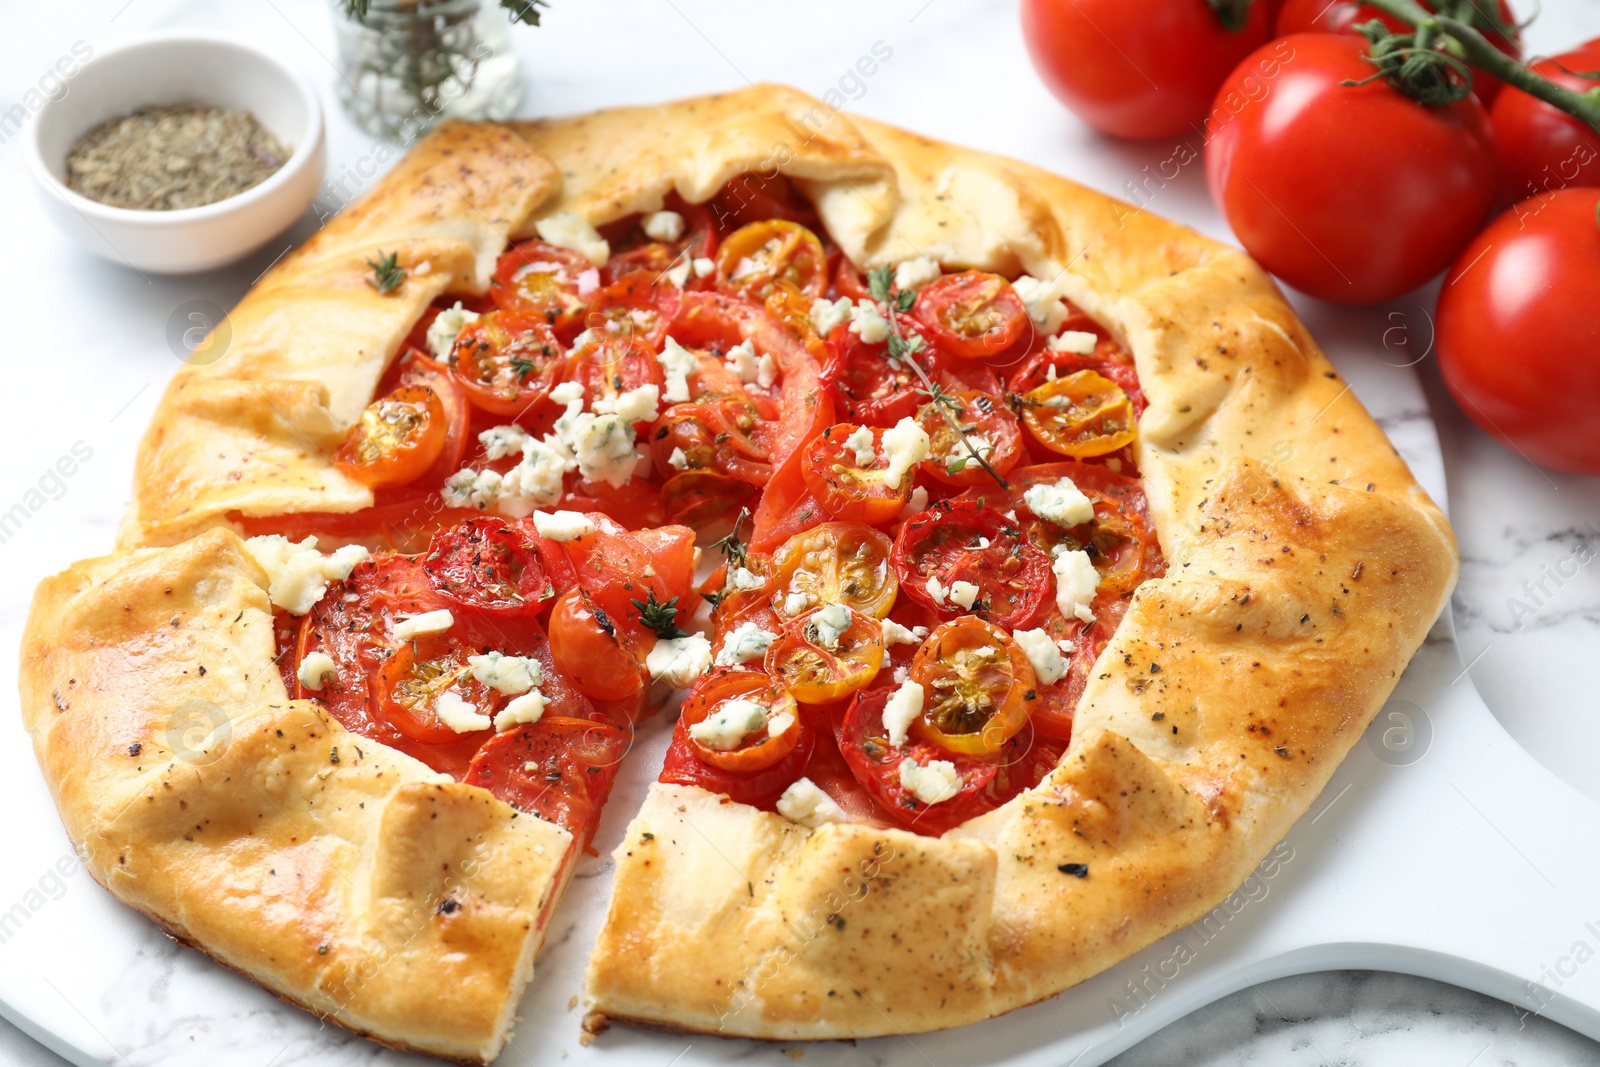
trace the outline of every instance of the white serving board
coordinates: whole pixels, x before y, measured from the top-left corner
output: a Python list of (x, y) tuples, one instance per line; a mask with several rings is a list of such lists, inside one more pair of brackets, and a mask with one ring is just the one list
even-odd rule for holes
[[(1475, 694), (1445, 619), (1401, 680), (1394, 699), (1265, 868), (1207, 923), (1177, 933), (1106, 973), (1039, 1006), (948, 1033), (807, 1046), (807, 1064), (1097, 1064), (1195, 1008), (1249, 984), (1303, 971), (1358, 967), (1410, 972), (1490, 993), (1600, 1039), (1600, 902), (1600, 807), (1555, 777), (1513, 742)], [(872, 41), (889, 40), (896, 55), (848, 107), (956, 141), (1032, 159), (1113, 194), (1170, 157), (1170, 145), (1114, 146), (1090, 137), (1045, 98), (1021, 56), (1012, 7), (907, 0), (865, 10), (847, 0), (755, 8), (737, 16), (707, 0), (562, 3), (544, 28), (515, 38), (535, 80), (526, 110), (553, 113), (729, 88), (744, 77), (787, 81), (820, 94), (835, 86)], [(13, 714), (0, 719), (0, 797), (7, 818), (0, 872), (0, 1013), (74, 1063), (222, 1067), (423, 1062), (345, 1035), (161, 936), (153, 925), (107, 896), (77, 865)], [(229, 306), (279, 251), (274, 248), (231, 270), (191, 279), (144, 279), (70, 249), (33, 211), (8, 212), (8, 244), (27, 253), (0, 258), (0, 287), (13, 354), (9, 385), (31, 401), (8, 406), (0, 510), (21, 498), (75, 438), (90, 441), (96, 456), (0, 547), (0, 693), (15, 693), (15, 650), (28, 594), (37, 577), (107, 548), (128, 482), (132, 449), (174, 361), (163, 338), (174, 309), (197, 298)], [(585, 860), (555, 921), (506, 1063), (722, 1063), (771, 1052), (749, 1042), (665, 1037), (616, 1028), (587, 1049), (578, 1043), (581, 1009), (569, 1009), (607, 901), (610, 861)], [(100, 1), (30, 11), (32, 35), (0, 35), (0, 86), (9, 101), (76, 38), (96, 43), (177, 20), (263, 40), (326, 85), (327, 8), (314, 0), (276, 0), (270, 5)], [(1298, 303), (1314, 333), (1436, 499), (1445, 500), (1441, 455), (1411, 361), (1429, 343), (1431, 298), (1350, 313)], [(619, 781), (596, 845), (610, 849), (658, 768), (666, 733), (649, 729)], [(1157, 189), (1149, 206), (1221, 238), (1228, 237), (1192, 168)], [(331, 178), (372, 158), (374, 145), (341, 118), (328, 92)], [(15, 146), (0, 145), (0, 203), (29, 203)], [(954, 70), (987, 86), (982, 95), (947, 90)], [(604, 42), (613, 77), (595, 71), (595, 42)], [(1572, 4), (1544, 16), (1583, 29)]]

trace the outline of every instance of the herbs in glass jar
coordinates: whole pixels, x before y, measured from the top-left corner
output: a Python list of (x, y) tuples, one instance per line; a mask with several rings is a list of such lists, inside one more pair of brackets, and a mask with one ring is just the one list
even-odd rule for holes
[(173, 210), (197, 207), (221, 201), (255, 187), (282, 167), (291, 153), (247, 111), (208, 106), (147, 107), (100, 124), (74, 142), (66, 158), (67, 187), (85, 197), (110, 206), (144, 210)]

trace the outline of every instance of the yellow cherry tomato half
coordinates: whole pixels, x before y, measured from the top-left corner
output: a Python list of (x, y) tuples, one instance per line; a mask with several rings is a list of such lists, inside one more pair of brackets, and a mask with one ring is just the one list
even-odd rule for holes
[(924, 687), (924, 713), (911, 725), (919, 736), (952, 752), (969, 755), (984, 755), (996, 752), (1028, 722), (1030, 694), (1036, 690), (1036, 677), (1027, 656), (1006, 631), (975, 616), (962, 616), (935, 628), (914, 656), (909, 677)]
[(900, 582), (889, 559), (894, 545), (886, 534), (860, 522), (827, 522), (789, 538), (774, 554), (769, 573), (774, 577), (773, 609), (781, 618), (793, 619), (827, 603), (838, 603), (878, 619), (886, 618), (896, 599)]
[(1118, 385), (1094, 371), (1084, 370), (1045, 383), (1021, 397), (1023, 421), (1040, 444), (1063, 455), (1080, 458), (1104, 455), (1130, 444), (1135, 438), (1134, 412), (1130, 399)]
[(810, 704), (833, 703), (870, 684), (880, 671), (884, 656), (881, 624), (874, 617), (837, 605), (825, 605), (789, 622), (783, 635), (769, 647), (764, 664), (767, 674), (784, 686), (797, 701)]

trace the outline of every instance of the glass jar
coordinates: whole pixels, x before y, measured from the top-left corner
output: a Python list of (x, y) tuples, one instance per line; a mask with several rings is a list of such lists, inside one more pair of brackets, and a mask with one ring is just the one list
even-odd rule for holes
[(364, 11), (351, 0), (331, 0), (340, 75), (337, 85), (338, 98), (352, 118), (370, 134), (407, 145), (446, 117), (498, 120), (510, 117), (522, 97), (522, 80), (518, 61), (511, 49), (508, 16), (497, 3), (477, 0), (369, 0)]

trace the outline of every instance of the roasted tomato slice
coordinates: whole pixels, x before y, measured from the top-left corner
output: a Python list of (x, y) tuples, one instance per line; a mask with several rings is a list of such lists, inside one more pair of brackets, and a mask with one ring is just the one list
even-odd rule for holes
[(923, 737), (947, 750), (968, 755), (985, 755), (997, 752), (1026, 724), (1037, 681), (1029, 659), (1014, 639), (999, 627), (970, 615), (944, 623), (932, 632), (914, 656), (909, 677), (923, 686), (925, 697), (923, 712), (911, 727)]
[(773, 555), (771, 572), (774, 577), (773, 609), (783, 618), (796, 618), (823, 604), (837, 603), (880, 619), (887, 616), (894, 604), (899, 585), (896, 572), (889, 559), (894, 546), (885, 534), (859, 522), (827, 522), (789, 538)]
[(875, 617), (837, 605), (827, 605), (813, 610), (787, 623), (784, 633), (769, 647), (764, 663), (767, 673), (786, 687), (796, 700), (809, 704), (833, 703), (872, 683), (884, 661), (882, 626)]
[(1015, 416), (991, 394), (957, 389), (925, 404), (918, 410), (916, 419), (929, 436), (929, 453), (920, 470), (939, 481), (958, 486), (977, 485), (992, 478), (974, 457), (974, 453), (1002, 476), (1017, 465), (1024, 453), (1021, 431)]
[(772, 219), (740, 227), (722, 242), (717, 255), (718, 285), (726, 291), (764, 300), (779, 282), (787, 282), (813, 298), (822, 296), (827, 280), (827, 262), (821, 242), (811, 230), (798, 223), (781, 219)]
[[(891, 559), (902, 589), (914, 601), (946, 618), (969, 612), (1008, 629), (1025, 629), (1036, 625), (1049, 602), (1052, 588), (1050, 555), (1023, 538), (1019, 526), (992, 509), (970, 501), (938, 502), (904, 522), (897, 535)], [(965, 593), (972, 596), (970, 608), (959, 601)]]
[(484, 789), (511, 806), (569, 830), (580, 847), (588, 845), (621, 762), (631, 746), (631, 734), (613, 725), (581, 719), (547, 716), (537, 722), (516, 727), (489, 740), (473, 759), (464, 780)]
[(1135, 436), (1134, 414), (1130, 399), (1120, 386), (1095, 371), (1083, 370), (1048, 382), (1021, 396), (1023, 421), (1039, 444), (1057, 453), (1077, 458), (1105, 455), (1131, 443)]
[(664, 377), (660, 363), (647, 345), (636, 338), (617, 337), (586, 345), (572, 354), (572, 377), (583, 385), (591, 408), (597, 400), (614, 400), (620, 395), (652, 384), (660, 390), (664, 385)]
[(543, 561), (560, 550), (540, 552), (536, 536), (528, 527), (514, 526), (499, 518), (481, 517), (436, 532), (422, 561), (423, 571), (440, 594), (460, 605), (484, 612), (513, 615), (536, 614), (546, 601), (556, 596), (556, 586)]
[(776, 406), (769, 400), (752, 398), (741, 390), (737, 395), (709, 396), (693, 403), (675, 405), (663, 413), (650, 432), (651, 449), (659, 470), (712, 471), (733, 476), (752, 485), (765, 485), (773, 472), (760, 431), (763, 423), (776, 416)]
[(660, 276), (636, 270), (592, 294), (584, 321), (587, 328), (607, 337), (629, 339), (641, 342), (652, 352), (660, 350), (668, 331), (668, 325), (676, 313), (681, 293)]
[(754, 501), (757, 489), (746, 480), (712, 470), (685, 470), (671, 476), (662, 486), (661, 495), (665, 510), (666, 521), (703, 529), (731, 519)]
[(745, 173), (730, 179), (711, 201), (718, 224), (726, 229), (774, 219), (810, 224), (817, 218), (814, 208), (795, 192), (789, 180), (780, 174)]
[(473, 404), (494, 415), (517, 416), (542, 399), (564, 378), (566, 360), (562, 348), (542, 317), (532, 312), (499, 310), (483, 316), (468, 325), (458, 337), (450, 357), (453, 373)]
[(576, 587), (559, 598), (553, 607), (550, 622), (550, 643), (556, 663), (585, 695), (593, 699), (609, 701), (623, 700), (641, 693), (645, 680), (635, 655), (619, 641), (616, 625), (605, 610)]
[(444, 406), (437, 394), (428, 386), (403, 385), (366, 407), (332, 456), (335, 466), (353, 480), (371, 487), (403, 486), (415, 480), (430, 468), (443, 450), (449, 430)]
[(966, 358), (995, 357), (1028, 335), (1031, 325), (1025, 304), (1007, 280), (998, 275), (980, 271), (965, 271), (940, 277), (919, 290), (912, 313), (934, 345), (950, 354)]
[(806, 446), (801, 471), (810, 492), (831, 515), (838, 519), (881, 525), (895, 518), (905, 508), (912, 488), (911, 471), (897, 472), (894, 486), (889, 485), (887, 473), (890, 461), (882, 446), (883, 430), (841, 423), (826, 429)]
[[(698, 786), (727, 796), (733, 801), (770, 809), (785, 789), (802, 775), (816, 743), (816, 733), (801, 720), (774, 739), (764, 731), (747, 739), (729, 753), (737, 763), (742, 749), (762, 749), (751, 756), (751, 769), (725, 769), (701, 758), (690, 734), (691, 716), (703, 708), (707, 716), (728, 700), (745, 699), (768, 707), (797, 708), (791, 699), (786, 701), (771, 679), (757, 671), (740, 670), (716, 672), (698, 682), (673, 733), (659, 780), (664, 783)], [(780, 750), (764, 747), (789, 736), (795, 737), (792, 745), (768, 765), (767, 758)], [(739, 680), (734, 684), (723, 681), (730, 678)]]
[(456, 739), (463, 731), (454, 730), (439, 714), (440, 701), (455, 700), (471, 706), (473, 711), (486, 717), (482, 730), (490, 730), (489, 720), (505, 701), (471, 675), (467, 660), (468, 650), (457, 640), (451, 640), (447, 634), (429, 634), (399, 643), (381, 666), (377, 681), (377, 714), (412, 740), (434, 743)]
[[(688, 747), (699, 760), (722, 771), (748, 773), (769, 769), (785, 759), (797, 746), (802, 732), (796, 696), (759, 671), (731, 670), (710, 674), (698, 681), (685, 701), (678, 726)], [(714, 716), (733, 724), (721, 746), (703, 738), (695, 728)], [(741, 733), (742, 727), (755, 727)]]
[[(535, 240), (517, 245), (502, 255), (497, 264), (491, 289), (494, 300), (503, 310), (532, 313), (552, 329), (558, 329), (580, 320), (587, 306), (585, 289), (598, 286), (598, 271), (589, 260), (574, 252)], [(592, 271), (596, 272), (586, 282), (583, 276)]]

